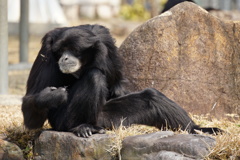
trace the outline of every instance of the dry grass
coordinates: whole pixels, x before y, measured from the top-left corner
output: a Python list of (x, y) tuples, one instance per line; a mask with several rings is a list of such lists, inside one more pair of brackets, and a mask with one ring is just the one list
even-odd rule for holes
[(8, 106), (6, 105), (0, 105), (0, 133), (5, 133), (6, 130), (11, 127), (17, 127), (22, 125), (23, 121), (23, 119), (21, 111), (21, 106), (19, 105)]
[[(192, 117), (197, 124), (201, 124), (201, 126), (212, 127), (219, 127), (227, 132), (220, 135), (213, 136), (216, 138), (216, 145), (206, 159), (208, 160), (212, 159), (216, 159), (223, 160), (221, 159), (240, 160), (240, 119), (232, 117), (231, 120), (227, 119), (223, 119), (219, 120), (215, 119), (211, 119), (211, 121), (209, 121), (207, 116), (198, 116), (194, 115)], [(0, 132), (6, 136), (8, 140), (13, 142), (17, 144), (23, 150), (26, 159), (32, 159), (33, 155), (32, 150), (32, 143), (35, 135), (39, 133), (39, 130), (30, 132), (25, 129), (22, 124), (22, 117), (21, 112), (19, 106), (9, 108), (6, 106), (0, 106), (0, 119), (1, 123)], [(141, 125), (132, 125), (134, 126), (128, 127), (121, 126), (117, 129), (112, 130), (107, 132), (109, 134), (116, 134), (115, 145), (109, 150), (113, 155), (117, 155), (120, 160), (121, 158), (120, 152), (122, 145), (122, 141), (125, 137), (144, 134), (155, 132), (160, 130), (159, 129), (152, 127)], [(10, 112), (2, 111), (7, 109), (12, 111)], [(179, 132), (175, 134), (187, 133), (185, 132)]]
[(218, 127), (224, 130), (226, 132), (225, 133), (218, 135), (214, 136), (216, 139), (216, 145), (206, 159), (216, 159), (223, 160), (221, 159), (239, 160), (240, 158), (240, 120), (238, 115), (226, 115), (230, 118), (220, 119), (222, 120), (213, 119), (210, 121), (206, 119), (208, 119), (207, 117), (209, 116), (198, 116), (194, 115), (196, 116), (192, 116), (194, 120), (197, 124), (201, 124), (202, 126), (213, 127), (213, 126)]
[(121, 160), (121, 156), (120, 152), (122, 147), (122, 143), (123, 139), (129, 136), (132, 136), (146, 134), (156, 132), (160, 130), (158, 128), (142, 125), (133, 125), (130, 127), (126, 127), (121, 124), (119, 128), (115, 128), (112, 130), (111, 131), (107, 131), (107, 134), (115, 134), (116, 136), (116, 138), (114, 140), (114, 144), (109, 151), (113, 156), (115, 155)]
[(39, 131), (40, 130), (32, 131), (27, 131), (23, 125), (23, 117), (21, 111), (21, 106), (19, 105), (9, 105), (11, 106), (4, 105), (0, 105), (0, 133), (2, 136), (7, 138), (5, 139), (16, 144), (22, 149), (24, 156), (24, 158), (28, 160), (33, 159), (33, 153), (32, 151), (33, 145), (32, 141), (33, 143), (34, 138)]
[(237, 134), (236, 131), (234, 131), (228, 134), (225, 134), (216, 136), (217, 145), (213, 148), (211, 152), (208, 156), (208, 159), (228, 159), (235, 160), (240, 159), (240, 143), (239, 128)]
[(33, 158), (33, 142), (35, 137), (37, 133), (36, 131), (29, 131), (25, 129), (24, 129), (23, 125), (19, 126), (12, 125), (14, 126), (10, 126), (7, 128), (5, 128), (5, 133), (7, 137), (7, 140), (14, 143), (18, 146), (20, 147), (23, 152), (24, 158), (28, 160), (34, 159)]
[[(226, 159), (235, 160), (239, 160), (240, 158), (240, 120), (237, 116), (237, 119), (233, 117), (232, 116), (232, 120), (226, 119), (218, 120), (213, 118), (210, 122), (209, 120), (209, 116), (198, 116), (194, 115), (193, 117), (192, 115), (193, 120), (202, 126), (207, 127), (218, 127), (227, 132), (219, 135), (207, 135), (215, 137), (216, 141), (216, 146), (212, 149), (210, 153), (205, 159), (208, 160), (222, 160)], [(116, 134), (116, 137), (115, 142), (110, 151), (113, 155), (117, 154), (118, 158), (121, 159), (121, 156), (120, 151), (122, 147), (122, 142), (124, 138), (130, 136), (139, 135), (156, 132), (160, 130), (158, 128), (141, 125), (134, 125), (130, 127), (127, 127), (121, 126), (117, 129), (114, 129), (111, 131), (106, 132), (109, 134)], [(178, 134), (182, 134), (182, 133), (186, 134), (186, 132), (184, 131), (179, 131), (175, 133)]]

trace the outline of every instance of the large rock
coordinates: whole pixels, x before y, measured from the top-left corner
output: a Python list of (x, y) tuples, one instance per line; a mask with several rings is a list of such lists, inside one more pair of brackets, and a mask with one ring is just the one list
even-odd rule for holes
[(35, 142), (34, 151), (34, 159), (37, 160), (50, 160), (54, 159), (61, 160), (92, 160), (96, 159), (100, 160), (113, 159), (113, 158), (110, 152), (108, 152), (114, 144), (114, 135), (100, 134), (96, 134), (92, 136), (89, 138), (84, 138), (78, 137), (71, 133), (64, 132), (48, 131), (44, 131), (38, 138)]
[(223, 21), (213, 16), (195, 4), (188, 2), (184, 2), (174, 7), (170, 10), (156, 17), (151, 19), (134, 30), (127, 38), (120, 47), (119, 51), (124, 59), (125, 65), (124, 71), (130, 82), (129, 88), (133, 90), (140, 90), (147, 87), (154, 87), (162, 92), (186, 109), (194, 114), (198, 113), (205, 114), (210, 113), (216, 116), (221, 116), (226, 113), (240, 113), (240, 22)]
[(174, 133), (169, 131), (165, 132), (159, 132), (148, 134), (135, 136), (131, 136), (124, 139), (122, 146), (121, 154), (123, 160), (142, 159), (182, 159), (186, 160), (193, 159), (202, 159), (210, 153), (210, 148), (215, 146), (215, 139), (207, 136), (200, 135), (180, 134), (174, 135)]

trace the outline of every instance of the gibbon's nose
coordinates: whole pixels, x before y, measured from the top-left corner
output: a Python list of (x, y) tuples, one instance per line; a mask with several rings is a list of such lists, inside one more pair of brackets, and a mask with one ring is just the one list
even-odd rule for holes
[(68, 61), (68, 57), (66, 57), (65, 56), (64, 61)]
[(69, 58), (70, 57), (66, 54), (64, 54), (61, 59), (61, 62), (65, 63), (68, 62)]

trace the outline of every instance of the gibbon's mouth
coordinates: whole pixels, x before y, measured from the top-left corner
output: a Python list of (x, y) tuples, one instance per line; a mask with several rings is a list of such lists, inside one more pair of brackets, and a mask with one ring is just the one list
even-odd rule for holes
[(81, 65), (79, 64), (81, 63), (69, 63), (65, 64), (67, 63), (61, 64), (60, 62), (59, 67), (62, 73), (69, 74), (75, 73), (75, 72), (79, 70)]

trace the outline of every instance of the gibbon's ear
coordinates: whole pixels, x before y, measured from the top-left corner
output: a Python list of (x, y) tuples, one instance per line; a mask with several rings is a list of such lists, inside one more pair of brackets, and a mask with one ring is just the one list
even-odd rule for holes
[(49, 57), (52, 56), (52, 47), (57, 38), (59, 34), (63, 32), (66, 28), (58, 28), (56, 29), (55, 29), (51, 31), (50, 31), (46, 34), (45, 35), (42, 39), (42, 45), (40, 50), (38, 54), (38, 56), (40, 56), (41, 57), (43, 61), (45, 61), (49, 60)]
[(95, 48), (96, 44), (98, 44), (100, 42), (100, 38), (99, 37), (95, 35), (91, 35), (91, 36), (84, 37), (83, 40), (80, 41), (81, 48), (82, 47), (86, 48), (84, 49), (91, 48)]
[(108, 65), (109, 61), (108, 63), (108, 49), (106, 45), (100, 41), (98, 41), (94, 44), (93, 48), (94, 48), (95, 63), (102, 71), (106, 71), (109, 70)]
[(52, 54), (52, 48), (51, 50), (52, 46), (53, 40), (51, 36), (47, 35), (45, 35), (42, 40), (42, 45), (39, 51), (38, 56), (38, 57), (42, 59), (42, 61), (43, 61), (47, 62), (49, 58)]

